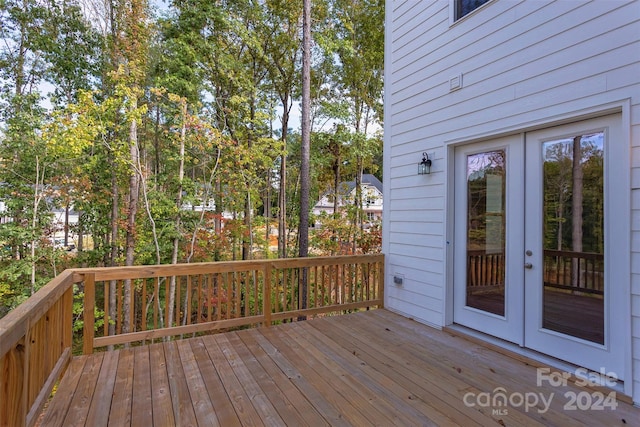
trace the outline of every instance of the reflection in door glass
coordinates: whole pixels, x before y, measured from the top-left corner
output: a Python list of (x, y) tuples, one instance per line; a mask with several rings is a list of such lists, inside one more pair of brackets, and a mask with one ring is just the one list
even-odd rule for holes
[(478, 309), (503, 316), (505, 312), (505, 178), (506, 157), (504, 149), (471, 155), (467, 157), (467, 282), (466, 305)]
[(543, 212), (544, 265), (543, 270), (543, 328), (597, 343), (604, 344), (604, 223), (603, 164), (604, 133), (592, 134), (548, 142), (542, 145), (544, 165), (543, 178), (544, 195)]

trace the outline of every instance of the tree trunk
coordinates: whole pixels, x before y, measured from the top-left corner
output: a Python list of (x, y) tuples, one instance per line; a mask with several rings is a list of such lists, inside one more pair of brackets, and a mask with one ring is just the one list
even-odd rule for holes
[(333, 140), (332, 145), (332, 150), (334, 157), (333, 167), (334, 177), (334, 186), (333, 194), (334, 192), (333, 209), (333, 217), (337, 218), (339, 207), (339, 201), (340, 193), (339, 195), (340, 173), (340, 163), (341, 161), (339, 151), (340, 151), (339, 142)]
[[(139, 177), (137, 169), (139, 152), (138, 150), (137, 127), (137, 120), (131, 119), (129, 131), (130, 165), (129, 190), (128, 215), (127, 222), (126, 244), (125, 265), (130, 266), (134, 265), (136, 234), (135, 226), (139, 195)], [(133, 299), (131, 280), (129, 279), (124, 281), (123, 304), (123, 322), (122, 333), (133, 332), (135, 326), (131, 324), (131, 310), (135, 309), (132, 305)], [(137, 109), (137, 99), (132, 101), (132, 110)]]
[[(246, 229), (242, 242), (242, 260), (248, 260), (252, 258), (253, 241), (252, 238), (252, 226), (251, 189), (250, 183), (245, 181), (247, 192), (245, 200), (243, 223)], [(247, 147), (250, 153), (253, 143), (254, 133), (255, 131), (253, 125), (256, 113), (256, 100), (253, 95), (250, 100), (250, 131), (247, 140)]]
[[(572, 251), (577, 253), (583, 251), (583, 233), (582, 229), (583, 221), (583, 176), (581, 146), (581, 135), (573, 139), (573, 165), (572, 170), (573, 174), (572, 209)], [(580, 282), (579, 278), (580, 270), (579, 259), (574, 258), (572, 264), (572, 286), (577, 286)]]
[(357, 156), (357, 169), (355, 179), (355, 209), (356, 215), (354, 227), (352, 252), (356, 255), (357, 249), (357, 238), (358, 234), (363, 232), (364, 227), (363, 218), (363, 210), (362, 187), (362, 182), (363, 160), (361, 156)]
[(266, 253), (270, 254), (270, 245), (271, 223), (271, 193), (272, 195), (271, 186), (271, 169), (267, 170), (266, 183), (266, 191), (264, 203), (265, 230), (266, 248)]
[(36, 229), (38, 221), (38, 214), (39, 204), (42, 197), (44, 178), (44, 171), (41, 171), (41, 168), (39, 160), (39, 156), (36, 156), (36, 179), (34, 189), (34, 193), (33, 208), (31, 229), (32, 237), (30, 248), (31, 278), (31, 296), (36, 292), (35, 286), (36, 282), (36, 236)]
[[(340, 166), (341, 162), (340, 149), (340, 142), (337, 140), (333, 140), (331, 143), (331, 150), (334, 157), (333, 167), (334, 177), (333, 193), (334, 197), (333, 204), (333, 218), (335, 219), (339, 218), (340, 213), (339, 212), (340, 188), (339, 188), (341, 176), (340, 175)], [(338, 237), (336, 232), (334, 228), (331, 239), (334, 241), (336, 241)], [(335, 255), (336, 251), (334, 248), (330, 254)]]
[[(215, 182), (215, 191), (214, 195), (215, 211), (214, 228), (216, 236), (220, 237), (222, 232), (222, 217), (223, 211), (222, 207), (221, 186), (221, 179), (218, 177)], [(221, 257), (219, 248), (216, 246), (214, 253), (214, 261), (219, 261)]]
[[(309, 209), (309, 200), (310, 178), (309, 174), (311, 121), (310, 120), (310, 72), (311, 50), (311, 0), (303, 0), (303, 57), (302, 80), (302, 141), (301, 145), (300, 198), (299, 247), (299, 257), (308, 257)], [(301, 295), (301, 309), (307, 309), (308, 277), (307, 278), (308, 271), (306, 268), (302, 270), (300, 291)]]
[(300, 210), (299, 235), (299, 256), (304, 257), (308, 256), (308, 238), (309, 216), (309, 194), (310, 184), (309, 180), (310, 142), (311, 125), (310, 120), (310, 88), (311, 32), (310, 27), (311, 23), (310, 12), (311, 4), (310, 0), (303, 0), (303, 44), (302, 89), (302, 116), (301, 120), (302, 128), (301, 156), (300, 179)]
[(288, 102), (288, 96), (285, 95), (284, 99), (282, 99), (283, 104), (282, 129), (282, 134), (283, 150), (281, 155), (280, 170), (279, 195), (278, 202), (278, 254), (279, 258), (287, 258), (287, 232), (286, 228), (287, 200), (286, 193), (287, 171), (287, 157), (286, 148), (288, 133), (289, 112), (287, 104)]
[(63, 227), (64, 233), (64, 246), (68, 248), (69, 242), (69, 213), (70, 209), (68, 201), (65, 206), (64, 229)]
[[(112, 209), (111, 214), (111, 238), (110, 236), (111, 250), (109, 264), (111, 267), (115, 266), (118, 255), (119, 214), (119, 193), (115, 163), (113, 158), (114, 154), (110, 152), (111, 182)], [(117, 313), (116, 288), (117, 281), (111, 280), (109, 286), (109, 318), (115, 320)], [(114, 336), (116, 331), (115, 326), (115, 322), (109, 322), (109, 334)]]
[[(187, 105), (185, 100), (181, 106), (182, 121), (179, 154), (179, 173), (177, 197), (176, 199), (177, 213), (175, 222), (176, 232), (179, 234), (181, 225), (181, 213), (184, 172), (185, 143), (186, 139), (186, 121)], [(168, 327), (172, 325), (174, 315), (176, 284), (176, 277), (171, 275), (170, 284), (168, 306)], [(178, 258), (179, 240), (179, 235), (178, 235), (174, 238), (173, 245), (171, 264), (177, 264)]]
[(156, 112), (154, 126), (155, 127), (154, 134), (155, 163), (155, 167), (154, 169), (156, 177), (160, 176), (160, 142), (159, 138), (160, 134), (160, 104), (159, 101), (156, 105)]
[(84, 216), (83, 212), (78, 212), (78, 229), (77, 234), (78, 238), (77, 249), (78, 253), (83, 252), (84, 248), (84, 221), (83, 216)]

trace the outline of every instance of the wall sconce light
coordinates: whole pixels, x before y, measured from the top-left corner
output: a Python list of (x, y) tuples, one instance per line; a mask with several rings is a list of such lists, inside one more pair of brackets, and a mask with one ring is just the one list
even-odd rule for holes
[(421, 175), (430, 174), (431, 170), (432, 161), (428, 156), (426, 152), (423, 152), (423, 156), (422, 160), (418, 165), (418, 174)]

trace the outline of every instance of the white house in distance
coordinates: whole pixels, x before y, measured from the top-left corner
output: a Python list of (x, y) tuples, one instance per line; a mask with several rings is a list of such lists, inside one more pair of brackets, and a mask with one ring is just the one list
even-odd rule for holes
[[(392, 1), (386, 2), (384, 187), (386, 194), (383, 222), (383, 251), (386, 257), (385, 307), (434, 327), (461, 331), (575, 373), (578, 369), (609, 373), (619, 379), (614, 389), (640, 405), (640, 1), (585, 1), (450, 0)], [(431, 162), (430, 174), (417, 174), (423, 152)]]
[[(382, 220), (383, 204), (383, 185), (378, 178), (371, 174), (363, 174), (361, 182), (362, 200), (362, 208), (369, 222)], [(338, 206), (341, 207), (354, 203), (356, 191), (356, 185), (355, 180), (340, 183), (338, 187)], [(334, 197), (333, 190), (325, 192), (320, 199), (313, 207), (312, 212), (314, 216), (318, 216), (324, 213), (329, 214), (333, 214), (334, 208)]]

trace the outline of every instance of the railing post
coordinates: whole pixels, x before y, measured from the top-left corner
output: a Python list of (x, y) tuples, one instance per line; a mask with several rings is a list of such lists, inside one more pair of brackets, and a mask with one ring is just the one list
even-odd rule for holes
[(385, 259), (383, 254), (382, 257), (381, 261), (379, 261), (379, 276), (378, 280), (379, 280), (378, 286), (379, 292), (379, 299), (381, 300), (381, 304), (379, 308), (384, 308), (384, 297), (385, 285), (384, 287), (385, 281)]
[(95, 324), (95, 273), (89, 273), (84, 276), (84, 307), (83, 316), (84, 320), (83, 339), (83, 354), (93, 354), (93, 343), (95, 332), (94, 326)]
[(72, 348), (73, 344), (73, 286), (72, 284), (64, 294), (62, 298), (62, 326), (63, 330), (62, 339), (62, 349), (68, 348)]
[(0, 425), (5, 426), (24, 426), (26, 421), (27, 407), (26, 397), (27, 395), (27, 378), (26, 365), (28, 364), (25, 344), (26, 338), (22, 337), (11, 350), (0, 359)]
[(272, 262), (265, 262), (264, 273), (263, 300), (263, 307), (264, 325), (267, 327), (271, 326), (271, 314), (272, 310), (271, 301), (271, 293), (272, 267)]

